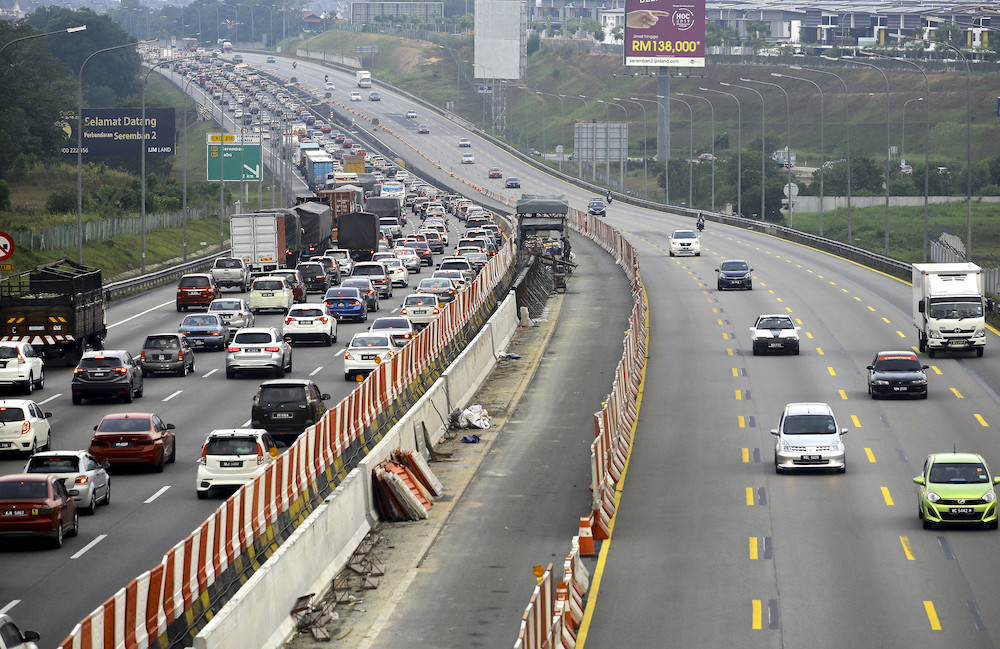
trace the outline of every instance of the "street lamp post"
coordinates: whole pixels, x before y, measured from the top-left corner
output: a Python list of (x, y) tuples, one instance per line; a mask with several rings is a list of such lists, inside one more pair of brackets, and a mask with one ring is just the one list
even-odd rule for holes
[(777, 73), (771, 73), (774, 77), (792, 79), (812, 84), (816, 88), (819, 93), (821, 110), (820, 116), (821, 138), (820, 150), (821, 157), (820, 172), (819, 235), (822, 237), (824, 233), (824, 182), (825, 160), (825, 103), (823, 91), (817, 83), (807, 78)]
[(83, 241), (84, 237), (82, 211), (82, 108), (83, 94), (82, 89), (84, 68), (91, 58), (102, 53), (124, 48), (137, 46), (142, 41), (138, 41), (97, 50), (86, 57), (80, 67), (78, 79), (77, 151), (77, 249), (78, 263), (83, 264)]
[[(737, 202), (737, 214), (741, 217), (743, 216), (742, 207), (742, 162), (741, 158), (742, 146), (741, 121), (741, 104), (738, 98), (733, 93), (706, 88), (700, 88), (700, 90), (727, 96), (733, 99), (737, 103), (738, 117), (738, 139), (737, 150), (738, 154), (737, 171), (738, 181), (737, 185), (738, 189)], [(720, 81), (720, 85), (728, 86), (730, 84)]]
[[(540, 92), (541, 95), (545, 95), (557, 98), (560, 103), (560, 146), (564, 146), (564, 127), (565, 123), (564, 108), (563, 95), (554, 94), (550, 93)], [(559, 161), (559, 170), (562, 171), (562, 154), (560, 154)], [(543, 142), (544, 140), (544, 127), (543, 129)], [(543, 145), (543, 155), (545, 151)]]
[(146, 141), (146, 94), (147, 82), (150, 74), (156, 70), (156, 66), (153, 64), (143, 77), (142, 92), (141, 133), (142, 133), (141, 146), (141, 214), (140, 224), (141, 244), (141, 274), (145, 274), (146, 266), (146, 236), (147, 224), (146, 201), (146, 174), (145, 170), (147, 142)]
[(610, 128), (609, 103), (597, 98), (597, 103), (605, 104), (606, 110), (605, 133), (605, 139), (606, 149), (605, 153), (606, 161), (606, 175), (605, 179), (608, 185), (611, 186), (610, 173)]
[(852, 171), (851, 164), (850, 141), (849, 98), (849, 91), (845, 81), (838, 74), (824, 70), (813, 68), (806, 68), (798, 66), (789, 66), (796, 70), (806, 70), (835, 77), (842, 84), (845, 95), (845, 114), (844, 118), (845, 130), (846, 155), (847, 163), (846, 188), (847, 195), (846, 199), (848, 231), (847, 232), (847, 241), (848, 245), (853, 245), (853, 226), (851, 200), (851, 181)]
[(19, 42), (43, 37), (53, 35), (65, 33), (73, 33), (87, 30), (87, 25), (81, 25), (44, 33), (33, 34), (11, 40), (0, 47), (0, 54), (8, 47)]
[(762, 93), (752, 87), (733, 84), (725, 84), (733, 88), (737, 88), (753, 92), (760, 98), (762, 107), (761, 110), (761, 176), (760, 185), (761, 183), (760, 216), (761, 221), (765, 219), (765, 201), (766, 193), (765, 189), (766, 171), (766, 155), (765, 118), (764, 101)]
[(616, 98), (613, 98), (618, 101), (629, 101), (638, 105), (639, 105), (643, 112), (643, 160), (644, 182), (644, 196), (648, 198), (648, 183), (647, 160), (646, 112), (644, 107), (638, 98), (632, 97), (628, 100)]
[[(594, 128), (591, 132), (591, 150), (592, 172), (592, 182), (596, 182), (596, 123)], [(583, 95), (576, 95), (585, 103), (585, 110), (589, 110), (589, 105), (586, 99)], [(581, 162), (581, 168), (582, 166), (582, 160)]]
[(689, 111), (689, 157), (688, 161), (689, 173), (689, 191), (688, 206), (690, 209), (693, 205), (693, 166), (694, 162), (693, 133), (693, 111), (689, 102), (678, 98), (670, 97), (669, 100), (677, 101), (688, 107)]
[(711, 114), (711, 123), (712, 157), (711, 182), (711, 209), (714, 214), (715, 208), (715, 127), (714, 106), (708, 98), (699, 95), (680, 93), (676, 93), (680, 96), (701, 99), (709, 103)]
[(919, 102), (925, 99), (922, 97), (907, 99), (904, 103), (902, 117), (901, 134), (900, 157), (901, 161), (905, 160), (905, 125), (906, 109), (909, 104), (916, 101)]
[[(625, 177), (625, 169), (628, 158), (628, 114), (624, 105), (613, 102), (606, 102), (610, 105), (614, 105), (622, 109), (625, 119), (625, 127), (624, 132), (620, 130), (619, 132), (622, 136), (619, 149), (619, 173), (620, 177), (619, 182), (620, 191), (626, 194)], [(610, 142), (610, 131), (609, 129), (607, 136)], [(610, 130), (610, 124), (607, 126)]]
[(885, 203), (884, 246), (884, 255), (889, 256), (889, 188), (891, 137), (890, 124), (890, 89), (888, 79), (883, 70), (877, 66), (869, 63), (854, 60), (853, 63), (877, 70), (882, 75), (886, 85), (886, 97), (885, 101), (886, 109), (886, 143), (885, 154), (886, 158), (885, 175)]
[(744, 78), (739, 79), (744, 82), (765, 85), (777, 88), (782, 92), (785, 97), (786, 105), (786, 144), (787, 150), (786, 161), (788, 204), (788, 227), (793, 228), (793, 196), (791, 176), (791, 166), (792, 168), (791, 155), (792, 151), (790, 141), (790, 101), (787, 92), (780, 85), (769, 82)]

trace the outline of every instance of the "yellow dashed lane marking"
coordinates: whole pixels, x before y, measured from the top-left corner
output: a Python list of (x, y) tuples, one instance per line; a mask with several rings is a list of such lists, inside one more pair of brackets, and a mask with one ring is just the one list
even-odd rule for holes
[(833, 367), (832, 366), (828, 366), (828, 371), (831, 376), (836, 376), (836, 373)]
[(989, 425), (985, 420), (980, 414), (977, 413), (973, 415), (981, 425), (981, 426), (985, 427), (989, 427)]
[(739, 376), (739, 372), (738, 368), (732, 368), (732, 375), (733, 377), (737, 377)]
[(749, 463), (749, 459), (750, 457), (748, 448), (744, 447), (743, 449), (742, 447), (741, 458), (743, 463)]
[(901, 331), (897, 330), (897, 334), (902, 338), (906, 338), (906, 334)]
[(873, 452), (870, 447), (869, 449), (867, 446), (864, 450), (868, 459), (870, 463), (876, 463), (876, 460)]
[(737, 401), (743, 400), (742, 399), (742, 391), (738, 389), (736, 390), (735, 391), (735, 397)]
[(862, 427), (860, 421), (856, 415), (851, 415), (852, 421), (854, 425), (857, 429)]
[(739, 415), (738, 418), (738, 427), (742, 429), (746, 426), (745, 418), (743, 415)]
[(941, 630), (941, 626), (932, 601), (926, 600), (923, 603), (932, 630)]
[(912, 548), (908, 536), (900, 536), (899, 538), (901, 542), (902, 547), (907, 560), (915, 560), (915, 557), (912, 552)]
[(891, 324), (890, 320), (886, 317), (882, 317), (882, 320), (887, 324)]
[(753, 506), (755, 501), (754, 496), (754, 489), (751, 487), (747, 487), (745, 490), (746, 506)]
[(894, 506), (894, 503), (888, 488), (883, 486), (881, 489), (882, 495), (887, 506)]
[(758, 546), (757, 537), (749, 537), (749, 556), (750, 560), (758, 560)]
[(824, 354), (823, 350), (821, 348), (817, 348), (817, 351), (818, 355), (823, 356)]
[(955, 388), (950, 388), (950, 389), (957, 398), (962, 399), (964, 398), (962, 394)]
[(842, 389), (838, 391), (843, 401), (844, 400), (848, 399), (848, 397), (845, 390)]
[(752, 630), (758, 630), (762, 629), (762, 605), (761, 600), (755, 598), (752, 602)]
[(942, 373), (940, 369), (935, 365), (932, 365), (931, 368), (936, 374), (941, 375)]

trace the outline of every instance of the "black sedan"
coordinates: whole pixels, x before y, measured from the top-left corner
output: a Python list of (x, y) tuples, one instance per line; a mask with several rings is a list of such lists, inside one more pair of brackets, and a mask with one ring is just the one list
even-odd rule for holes
[(732, 288), (739, 288), (748, 290), (752, 290), (752, 278), (751, 274), (753, 270), (746, 261), (737, 259), (729, 259), (721, 262), (720, 267), (715, 269), (718, 274), (717, 287), (719, 291)]
[(521, 186), (519, 179), (516, 177), (508, 177), (505, 182), (505, 188), (520, 188)]
[(595, 197), (591, 199), (588, 205), (588, 213), (591, 215), (603, 217), (606, 215), (606, 205), (603, 199)]
[(872, 364), (868, 365), (868, 391), (872, 399), (894, 396), (914, 396), (925, 400), (928, 394), (926, 373), (922, 370), (928, 369), (929, 365), (922, 365), (916, 354), (908, 350), (902, 351), (881, 351), (876, 354)]

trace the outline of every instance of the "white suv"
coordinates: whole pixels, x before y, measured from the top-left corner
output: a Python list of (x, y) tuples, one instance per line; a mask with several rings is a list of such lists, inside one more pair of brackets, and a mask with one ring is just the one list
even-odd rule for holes
[(700, 237), (692, 230), (675, 230), (669, 238), (669, 256), (687, 255), (700, 256), (701, 252)]
[(212, 487), (238, 487), (250, 482), (273, 462), (278, 455), (278, 445), (264, 429), (237, 428), (212, 430), (207, 437), (198, 464), (196, 482), (196, 492), (199, 499), (206, 499)]
[(776, 437), (775, 448), (775, 472), (779, 473), (789, 469), (834, 469), (839, 473), (846, 472), (846, 455), (842, 437), (848, 431), (838, 427), (833, 411), (827, 403), (790, 403), (785, 406), (778, 428), (769, 431)]
[(44, 364), (42, 358), (38, 356), (30, 344), (26, 342), (5, 341), (0, 343), (0, 386), (16, 385), (21, 388), (23, 392), (30, 394), (36, 389), (44, 388)]
[(327, 346), (337, 341), (337, 323), (336, 318), (329, 314), (325, 304), (321, 303), (312, 304), (308, 303), (303, 303), (290, 308), (284, 319), (283, 337), (285, 341), (292, 343), (303, 341), (318, 341)]
[(36, 402), (23, 399), (0, 399), (0, 452), (21, 452), (30, 456), (40, 450), (49, 450), (51, 441), (51, 433), (48, 418), (52, 417), (52, 412), (43, 412)]

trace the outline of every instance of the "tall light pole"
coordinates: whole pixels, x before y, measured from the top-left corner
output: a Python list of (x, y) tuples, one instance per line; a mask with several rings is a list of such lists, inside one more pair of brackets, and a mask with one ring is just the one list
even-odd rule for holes
[[(596, 124), (595, 128), (591, 130), (591, 150), (592, 172), (592, 182), (596, 182)], [(583, 101), (585, 105), (585, 110), (589, 110), (589, 105), (586, 99), (583, 95), (577, 95), (577, 97)], [(582, 166), (582, 160), (581, 162), (581, 168)]]
[[(541, 92), (540, 93), (541, 95), (545, 95), (557, 98), (560, 103), (560, 146), (564, 146), (564, 129), (565, 123), (563, 95)], [(562, 154), (560, 154), (559, 161), (559, 170), (562, 171)], [(544, 128), (543, 130), (543, 141), (544, 139)], [(544, 153), (544, 145), (543, 147), (543, 155)]]
[(677, 101), (687, 106), (689, 113), (689, 157), (688, 161), (689, 173), (689, 191), (688, 206), (690, 209), (693, 205), (693, 169), (694, 159), (693, 136), (693, 111), (691, 105), (687, 101), (670, 96), (669, 100)]
[(83, 141), (82, 132), (82, 108), (83, 94), (82, 89), (84, 68), (91, 58), (105, 52), (136, 46), (141, 42), (149, 41), (138, 41), (97, 50), (86, 57), (80, 67), (78, 78), (77, 152), (77, 243), (78, 263), (83, 264), (83, 243), (84, 237), (82, 211), (82, 145)]
[(605, 140), (606, 174), (606, 181), (609, 186), (611, 185), (610, 172), (610, 117), (609, 112), (610, 110), (609, 103), (597, 98), (597, 103), (604, 104), (606, 109), (605, 134)]
[(763, 95), (759, 91), (752, 87), (733, 84), (723, 84), (733, 88), (737, 88), (753, 92), (761, 99), (761, 178), (760, 183), (761, 187), (760, 198), (760, 219), (765, 221), (765, 204), (766, 190), (765, 186), (766, 176), (766, 140), (765, 131), (766, 127), (765, 120), (765, 111)]
[[(621, 145), (619, 149), (619, 172), (620, 178), (619, 182), (620, 190), (626, 194), (625, 177), (625, 169), (628, 158), (628, 114), (626, 108), (621, 104), (613, 102), (606, 102), (610, 105), (614, 105), (622, 109), (625, 117), (625, 125), (624, 132), (620, 130), (619, 133), (624, 136), (621, 139)], [(608, 130), (608, 137), (610, 142), (610, 130)]]
[(711, 130), (712, 157), (711, 182), (711, 212), (716, 212), (715, 205), (715, 127), (714, 106), (708, 98), (699, 95), (680, 93), (675, 93), (680, 96), (701, 99), (709, 103), (711, 114), (711, 121), (712, 125)]
[(7, 42), (2, 46), (0, 46), (0, 54), (8, 47), (19, 42), (43, 37), (53, 35), (65, 33), (73, 33), (87, 30), (87, 25), (82, 25), (53, 31), (20, 37)]
[(905, 158), (905, 127), (906, 109), (909, 103), (923, 101), (924, 97), (917, 97), (905, 101), (903, 106), (901, 130), (901, 138), (900, 153), (901, 165)]
[(884, 255), (889, 256), (889, 188), (891, 139), (890, 120), (890, 91), (889, 82), (887, 77), (882, 69), (872, 64), (855, 60), (851, 60), (852, 63), (877, 70), (882, 76), (885, 82), (886, 88), (885, 104), (886, 106), (886, 141), (885, 154), (886, 158), (885, 173), (885, 196)]
[[(847, 193), (846, 200), (848, 229), (847, 234), (847, 245), (853, 245), (853, 226), (851, 200), (851, 178), (852, 174), (851, 161), (850, 144), (849, 91), (845, 81), (838, 75), (830, 71), (814, 68), (807, 68), (796, 66), (790, 66), (791, 69), (808, 71), (835, 77), (843, 86), (845, 97), (844, 117), (847, 167), (846, 188)], [(926, 221), (926, 208), (925, 210), (925, 223)], [(925, 186), (925, 196), (926, 194), (926, 184)]]
[(787, 149), (786, 162), (788, 202), (788, 227), (793, 229), (793, 196), (791, 174), (792, 163), (791, 158), (792, 151), (790, 141), (790, 101), (787, 92), (780, 85), (769, 82), (744, 78), (739, 79), (747, 83), (754, 83), (777, 88), (782, 92), (785, 98), (786, 106), (786, 145)]
[(644, 107), (638, 98), (633, 97), (628, 100), (615, 97), (615, 101), (627, 101), (639, 105), (643, 113), (643, 160), (644, 182), (644, 196), (648, 198), (648, 176), (647, 169), (646, 118), (646, 112)]
[(808, 78), (782, 74), (778, 73), (771, 73), (771, 75), (780, 78), (787, 78), (812, 84), (819, 91), (821, 112), (820, 114), (821, 142), (820, 186), (819, 223), (819, 236), (824, 236), (824, 182), (825, 160), (825, 102), (823, 92), (820, 86), (815, 82)]
[[(741, 105), (739, 99), (733, 94), (728, 92), (706, 88), (701, 88), (701, 90), (727, 96), (731, 98), (736, 102), (738, 113), (738, 145), (737, 145), (738, 159), (737, 165), (738, 179), (737, 213), (741, 218), (743, 217), (742, 206), (742, 162), (741, 158), (742, 146), (741, 121)], [(720, 82), (720, 85), (729, 86), (724, 82)]]
[(146, 141), (146, 94), (147, 82), (150, 74), (156, 70), (156, 66), (153, 64), (143, 77), (142, 91), (141, 132), (142, 136), (141, 143), (141, 216), (140, 224), (141, 242), (141, 274), (145, 274), (146, 266), (146, 236), (147, 224), (146, 201), (146, 173), (145, 169), (147, 144)]

